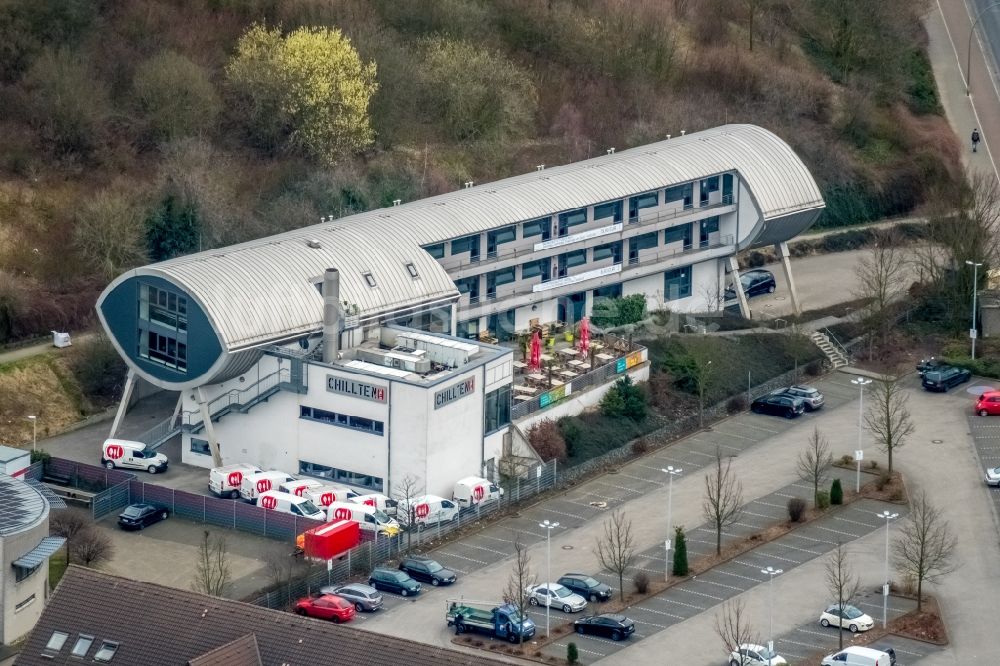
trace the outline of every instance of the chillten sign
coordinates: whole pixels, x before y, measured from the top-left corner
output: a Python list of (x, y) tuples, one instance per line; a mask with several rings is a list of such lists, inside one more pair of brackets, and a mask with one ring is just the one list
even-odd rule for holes
[(471, 394), (475, 392), (475, 378), (471, 377), (435, 393), (434, 398), (434, 408), (437, 409), (446, 405), (449, 403)]

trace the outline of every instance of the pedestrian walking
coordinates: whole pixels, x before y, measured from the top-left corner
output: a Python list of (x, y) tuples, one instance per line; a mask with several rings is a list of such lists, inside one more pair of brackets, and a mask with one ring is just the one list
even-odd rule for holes
[(980, 140), (980, 135), (977, 127), (973, 129), (971, 136), (972, 148), (973, 152), (977, 152), (977, 147)]

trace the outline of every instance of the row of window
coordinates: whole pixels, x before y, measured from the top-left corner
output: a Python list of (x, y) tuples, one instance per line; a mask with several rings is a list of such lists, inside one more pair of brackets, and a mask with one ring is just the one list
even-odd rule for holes
[[(574, 227), (585, 224), (589, 221), (616, 224), (623, 221), (623, 199), (593, 206), (593, 219), (588, 220), (587, 207), (521, 223), (521, 239), (537, 238), (543, 242), (553, 237), (553, 218), (556, 222), (555, 231), (557, 237), (563, 237), (571, 234)], [(642, 210), (681, 201), (685, 208), (693, 208), (694, 183), (681, 185), (646, 193), (627, 198), (629, 223), (637, 221)], [(475, 262), (481, 259), (481, 236), (476, 234), (424, 247), (433, 258), (444, 259), (447, 248), (449, 256), (468, 256), (469, 261)], [(700, 206), (705, 206), (712, 202), (711, 194), (722, 189), (722, 201), (731, 201), (734, 181), (732, 173), (700, 180)], [(517, 225), (510, 225), (486, 233), (486, 252), (488, 258), (496, 257), (501, 245), (517, 241)]]
[(384, 434), (384, 422), (358, 416), (343, 414), (306, 406), (300, 406), (300, 418), (329, 424), (375, 434), (380, 436)]
[(368, 489), (379, 493), (384, 491), (384, 479), (379, 477), (300, 460), (299, 474), (314, 477), (335, 484), (345, 484)]
[(490, 434), (510, 424), (511, 385), (508, 384), (486, 394), (485, 399), (485, 405), (484, 434)]
[(187, 369), (187, 298), (169, 290), (141, 283), (139, 289), (137, 351), (139, 357), (182, 372)]
[(173, 337), (149, 330), (144, 331), (140, 329), (139, 334), (140, 345), (139, 350), (139, 356), (180, 371), (185, 371), (187, 366), (187, 345)]

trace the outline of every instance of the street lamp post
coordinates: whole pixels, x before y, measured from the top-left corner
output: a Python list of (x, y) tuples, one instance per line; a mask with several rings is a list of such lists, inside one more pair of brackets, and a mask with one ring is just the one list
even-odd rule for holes
[(669, 555), (671, 548), (672, 526), (672, 485), (674, 477), (680, 475), (683, 470), (672, 466), (660, 469), (669, 476), (668, 489), (668, 505), (667, 528), (667, 536), (665, 542), (665, 581), (669, 581), (670, 563), (670, 559)]
[(768, 649), (773, 654), (773, 580), (775, 576), (783, 573), (783, 570), (768, 566), (766, 569), (762, 569), (761, 573), (769, 576), (769, 632)]
[(862, 447), (863, 431), (863, 402), (864, 388), (873, 381), (863, 377), (858, 377), (850, 381), (851, 383), (858, 386), (860, 395), (859, 400), (858, 435), (858, 448), (855, 455), (857, 465), (856, 480), (856, 493), (860, 493), (860, 474), (863, 446)]
[(546, 530), (547, 554), (547, 572), (546, 589), (547, 593), (546, 604), (546, 636), (549, 637), (550, 627), (551, 591), (551, 531), (559, 526), (559, 522), (552, 522), (545, 520), (538, 525)]
[(966, 264), (973, 266), (974, 270), (973, 290), (972, 315), (970, 332), (971, 344), (971, 358), (975, 361), (975, 350), (977, 334), (976, 314), (977, 300), (978, 274), (978, 267), (982, 266), (982, 263), (977, 263), (966, 259)]
[(969, 36), (967, 44), (967, 63), (965, 75), (966, 79), (967, 97), (971, 92), (971, 52), (972, 40), (974, 33), (976, 27), (983, 16), (987, 11), (996, 7), (1000, 7), (1000, 2), (994, 2), (994, 3), (982, 9), (976, 16), (970, 28)]
[(898, 517), (899, 513), (892, 513), (887, 510), (885, 510), (881, 513), (875, 515), (886, 520), (885, 560), (884, 569), (883, 602), (883, 611), (882, 620), (884, 629), (887, 624), (887, 604), (889, 589), (889, 570), (888, 566), (889, 556), (889, 525), (890, 521)]
[(37, 451), (37, 415), (29, 415), (27, 418), (32, 422), (33, 426), (33, 444), (32, 449), (33, 453)]

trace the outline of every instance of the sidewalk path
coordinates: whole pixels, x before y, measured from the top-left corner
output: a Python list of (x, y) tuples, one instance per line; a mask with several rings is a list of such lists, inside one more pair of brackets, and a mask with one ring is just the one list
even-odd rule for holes
[[(59, 350), (49, 341), (14, 349), (0, 353), (0, 365), (12, 363), (29, 357)], [(72, 341), (76, 344), (87, 341), (96, 336), (96, 333), (88, 332), (73, 336)]]

